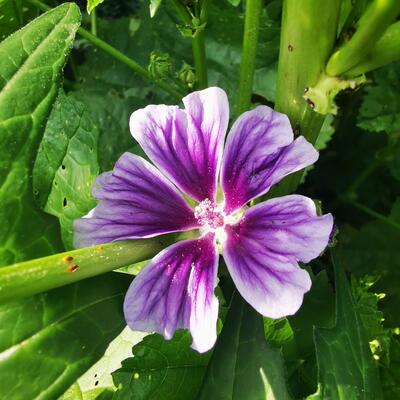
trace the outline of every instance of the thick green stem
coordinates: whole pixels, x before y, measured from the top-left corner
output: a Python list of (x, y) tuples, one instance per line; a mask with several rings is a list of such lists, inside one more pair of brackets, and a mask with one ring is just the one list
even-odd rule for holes
[(345, 77), (351, 78), (368, 72), (400, 59), (400, 20), (390, 26), (385, 32), (365, 58), (364, 58), (355, 66), (345, 73)]
[(244, 30), (242, 54), (241, 56), (240, 75), (238, 97), (236, 109), (236, 115), (239, 115), (248, 109), (250, 104), (253, 85), (253, 81), (257, 48), (260, 18), (262, 7), (262, 0), (247, 0), (246, 5), (246, 10)]
[[(314, 144), (317, 138), (325, 117), (313, 111), (312, 105), (307, 104), (303, 97), (305, 91), (316, 84), (324, 71), (327, 60), (332, 51), (336, 38), (337, 27), (341, 1), (333, 0), (322, 2), (318, 0), (284, 0), (278, 74), (277, 93), (275, 106), (276, 110), (288, 115), (295, 133), (302, 135)], [(301, 179), (302, 173), (297, 173), (290, 176), (277, 186), (271, 195), (280, 195), (292, 192), (298, 185)]]
[[(86, 39), (94, 45), (125, 65), (132, 70), (137, 74), (145, 79), (150, 81), (180, 101), (185, 94), (181, 93), (172, 86), (165, 82), (161, 81), (156, 81), (152, 80), (147, 70), (135, 61), (110, 45), (83, 28), (79, 28), (77, 32), (78, 34)], [(26, 0), (43, 11), (47, 11), (51, 9), (50, 7), (38, 0)]]
[(14, 299), (35, 294), (65, 285), (119, 268), (123, 266), (139, 262), (151, 258), (164, 247), (167, 241), (163, 239), (153, 239), (115, 242), (103, 245), (71, 251), (0, 268), (0, 303)]
[(71, 251), (20, 263), (0, 268), (0, 303), (14, 299), (28, 296), (62, 286), (91, 277), (129, 265), (138, 263), (151, 258), (164, 248), (177, 240), (194, 237), (196, 231), (190, 231), (178, 235), (165, 235), (157, 238), (122, 241)]
[(360, 62), (368, 53), (371, 48), (378, 40), (391, 23), (395, 20), (400, 11), (400, 0), (373, 0), (360, 19), (355, 33), (350, 40), (346, 42), (332, 55), (327, 64), (326, 70), (328, 75), (335, 76), (341, 75), (349, 70)]

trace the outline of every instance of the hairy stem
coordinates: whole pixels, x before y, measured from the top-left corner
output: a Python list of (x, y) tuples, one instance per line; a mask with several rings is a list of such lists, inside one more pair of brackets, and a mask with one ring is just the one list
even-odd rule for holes
[[(184, 94), (180, 92), (172, 86), (165, 82), (161, 81), (156, 81), (152, 80), (147, 70), (135, 61), (107, 43), (97, 37), (88, 31), (80, 27), (77, 32), (78, 34), (86, 39), (94, 45), (115, 59), (124, 64), (138, 75), (147, 80), (158, 86), (166, 92), (180, 101)], [(43, 11), (47, 11), (51, 9), (50, 7), (38, 0), (26, 0), (37, 7)]]
[(0, 268), (0, 303), (11, 300), (32, 295), (91, 277), (129, 265), (150, 259), (168, 245), (175, 241), (195, 236), (194, 232), (190, 231), (178, 235), (165, 235), (157, 238), (120, 241), (71, 251), (20, 263)]
[(348, 78), (355, 77), (381, 67), (392, 62), (400, 59), (400, 20), (390, 26), (385, 32), (365, 58), (362, 59), (359, 63), (344, 74)]
[(359, 63), (367, 54), (369, 50), (377, 41), (388, 27), (396, 18), (400, 11), (400, 0), (373, 0), (360, 19), (356, 31), (350, 40), (346, 42), (332, 55), (327, 64), (326, 70), (328, 75), (335, 76), (341, 75)]
[(240, 73), (239, 88), (236, 109), (237, 116), (245, 111), (249, 108), (252, 93), (254, 72), (259, 29), (259, 25), (262, 6), (262, 0), (247, 0), (246, 5), (245, 23), (244, 28), (243, 45), (241, 58)]
[[(325, 117), (313, 111), (312, 105), (307, 104), (303, 97), (305, 90), (315, 85), (324, 71), (327, 60), (332, 51), (336, 38), (338, 20), (341, 2), (340, 0), (332, 0), (324, 2), (317, 0), (284, 0), (278, 72), (277, 91), (275, 109), (288, 115), (295, 133), (305, 136), (311, 143), (315, 143), (323, 123)], [(287, 194), (293, 191), (298, 185), (301, 179), (302, 172), (290, 176), (283, 181), (271, 192), (271, 196)]]

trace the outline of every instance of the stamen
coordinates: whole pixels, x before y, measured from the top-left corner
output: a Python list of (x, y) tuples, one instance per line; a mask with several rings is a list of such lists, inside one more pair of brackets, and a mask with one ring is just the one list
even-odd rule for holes
[(211, 199), (206, 198), (206, 199), (199, 203), (195, 208), (194, 214), (196, 219), (201, 225), (206, 226), (214, 230), (224, 226), (224, 215), (221, 209), (210, 200)]

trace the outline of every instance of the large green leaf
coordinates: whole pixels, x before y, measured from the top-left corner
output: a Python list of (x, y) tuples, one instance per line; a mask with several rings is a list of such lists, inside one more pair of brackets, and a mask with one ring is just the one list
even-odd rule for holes
[(0, 45), (0, 130), (0, 222), (0, 265), (9, 264), (25, 259), (38, 257), (62, 248), (60, 242), (56, 220), (37, 210), (33, 202), (32, 185), (32, 168), (43, 131), (43, 126), (49, 114), (58, 91), (62, 71), (80, 21), (80, 11), (74, 3), (67, 3), (48, 12), (6, 39)]
[(138, 400), (188, 400), (195, 399), (202, 381), (209, 358), (211, 353), (200, 354), (190, 348), (191, 336), (187, 331), (178, 331), (172, 340), (166, 342), (161, 335), (155, 334), (145, 337), (142, 342), (133, 347), (133, 358), (128, 358), (122, 363), (122, 367), (113, 373), (113, 380), (118, 389), (113, 400), (133, 399)]
[(219, 337), (204, 379), (199, 398), (201, 400), (211, 399), (216, 400), (262, 400), (269, 399), (284, 400), (290, 398), (286, 387), (283, 361), (279, 350), (272, 347), (265, 341), (262, 317), (244, 301), (236, 291), (226, 318), (223, 330)]
[(109, 343), (123, 328), (122, 302), (130, 280), (123, 274), (109, 273), (109, 274), (87, 280), (16, 302), (12, 302), (0, 308), (0, 374), (1, 378), (0, 391), (0, 398), (10, 400), (31, 399), (52, 400), (63, 393), (79, 376), (103, 354)]
[(400, 86), (400, 62), (396, 62), (385, 67), (373, 73), (374, 79), (374, 84), (365, 88), (366, 94), (361, 105), (358, 120), (358, 126), (372, 132), (385, 132), (389, 134), (394, 134), (400, 130), (400, 98), (399, 94)]
[(371, 399), (378, 400), (382, 398), (377, 366), (374, 361), (369, 347), (365, 330), (359, 315), (346, 277), (342, 269), (336, 261), (335, 270), (336, 294), (336, 322), (334, 328), (315, 328), (314, 336), (319, 370), (319, 385), (318, 392), (309, 399), (331, 399), (335, 400), (364, 399)]
[(7, 37), (7, 36), (23, 26), (25, 20), (26, 20), (35, 14), (35, 9), (24, 1), (22, 0), (0, 0), (0, 42)]
[(121, 367), (121, 362), (132, 355), (132, 347), (141, 341), (146, 333), (133, 331), (127, 326), (109, 345), (103, 357), (95, 364), (68, 389), (59, 400), (73, 400), (77, 399), (82, 400), (102, 400), (111, 399), (116, 389), (113, 384), (111, 373)]
[(313, 326), (324, 327), (332, 326), (334, 321), (334, 293), (325, 271), (322, 271), (315, 276), (310, 273), (312, 277), (312, 286), (310, 291), (305, 294), (303, 304), (297, 313), (287, 318), (293, 331), (293, 340), (283, 343), (283, 352), (286, 364), (290, 373), (288, 378), (291, 392), (295, 398), (304, 398), (311, 393), (315, 393), (317, 389), (317, 369), (316, 354), (313, 339)]
[(54, 215), (60, 219), (62, 237), (66, 249), (72, 249), (72, 224), (75, 219), (82, 216), (95, 206), (95, 201), (91, 195), (92, 185), (99, 171), (97, 156), (97, 147), (98, 131), (85, 106), (74, 98), (66, 95), (61, 91), (47, 123), (43, 139), (40, 145), (33, 173), (33, 184), (34, 192), (37, 197), (40, 207), (50, 214)]
[[(389, 326), (396, 327), (400, 325), (400, 316), (398, 312), (398, 306), (400, 299), (400, 289), (398, 284), (400, 277), (400, 230), (380, 220), (375, 220), (363, 225), (359, 230), (354, 232), (349, 240), (342, 245), (340, 254), (343, 265), (358, 277), (369, 275), (379, 276), (379, 279), (374, 286), (374, 290), (385, 295), (380, 304), (385, 316), (385, 324)], [(391, 212), (388, 217), (391, 221), (400, 224), (400, 198), (393, 205)]]

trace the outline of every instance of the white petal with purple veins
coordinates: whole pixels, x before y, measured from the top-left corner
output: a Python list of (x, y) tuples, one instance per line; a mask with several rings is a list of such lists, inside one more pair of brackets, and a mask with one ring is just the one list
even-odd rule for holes
[(293, 195), (269, 200), (247, 210), (239, 223), (226, 227), (227, 239), (223, 245), (223, 255), (232, 278), (241, 295), (260, 313), (271, 318), (278, 318), (295, 313), (302, 303), (304, 294), (311, 288), (311, 281), (307, 272), (298, 266), (297, 261), (307, 262), (314, 258), (318, 257), (327, 245), (333, 226), (333, 219), (331, 215), (317, 216), (314, 202), (303, 196)]
[(228, 136), (222, 162), (221, 177), (221, 183), (225, 196), (225, 212), (230, 213), (238, 209), (251, 200), (267, 192), (273, 184), (279, 182), (282, 178), (291, 173), (299, 170), (315, 162), (318, 157), (318, 152), (302, 136), (293, 142), (293, 134), (290, 123), (286, 115), (277, 112), (266, 106), (260, 106), (255, 109), (241, 115), (235, 122)]
[(215, 199), (218, 172), (222, 156), (223, 144), (229, 118), (229, 106), (225, 92), (221, 89), (213, 87), (190, 94), (183, 99), (185, 107), (184, 111), (175, 106), (151, 105), (136, 111), (130, 117), (130, 129), (133, 136), (139, 143), (148, 156), (162, 172), (184, 192), (194, 199), (201, 201), (206, 198)]
[(200, 352), (208, 351), (214, 344), (216, 340), (216, 326), (218, 315), (218, 301), (214, 293), (217, 281), (217, 273), (218, 255), (213, 235), (209, 234), (199, 239), (181, 241), (169, 247), (157, 255), (138, 275), (133, 281), (127, 293), (124, 304), (124, 313), (127, 324), (134, 330), (160, 333), (167, 339), (171, 339), (176, 330), (184, 328), (190, 329), (193, 340), (192, 347)]
[(198, 226), (192, 210), (178, 191), (156, 168), (142, 158), (126, 152), (118, 160), (113, 171), (102, 174), (97, 179), (93, 188), (93, 195), (101, 202), (86, 216), (74, 222), (74, 242), (76, 247), (82, 247), (114, 241), (135, 238), (145, 238), (167, 233), (189, 230)]

